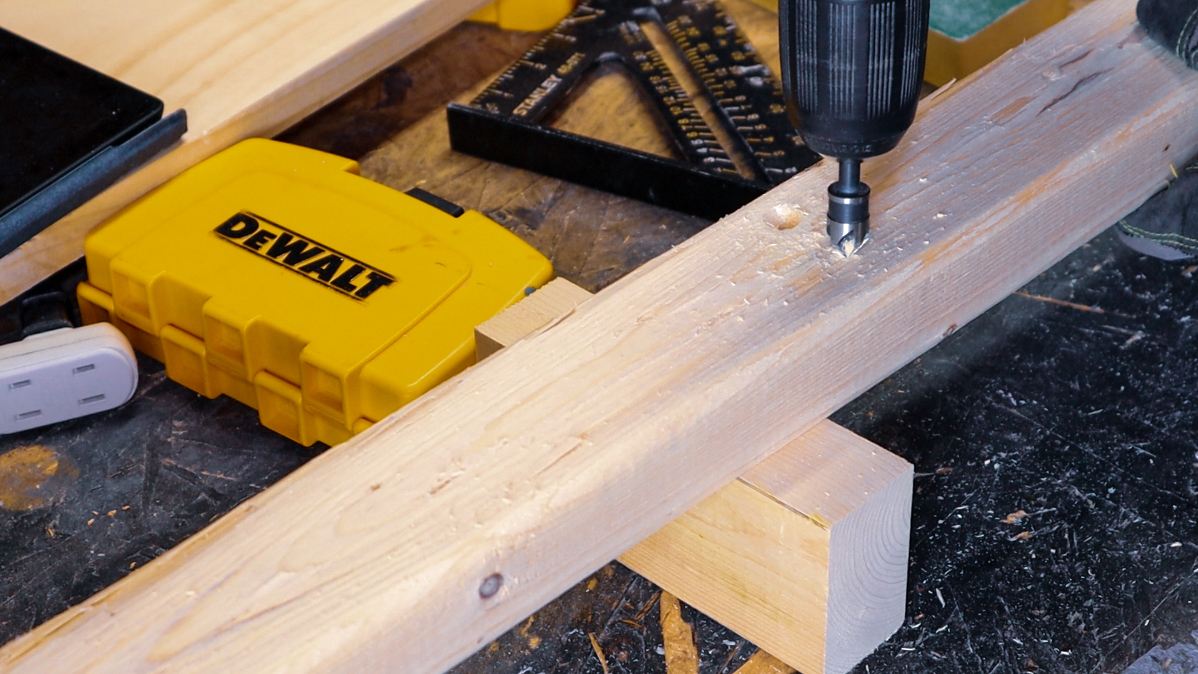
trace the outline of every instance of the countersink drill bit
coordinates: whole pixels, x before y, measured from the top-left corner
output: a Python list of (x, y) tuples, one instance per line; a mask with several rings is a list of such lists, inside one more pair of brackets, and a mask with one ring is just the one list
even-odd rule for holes
[(830, 186), (827, 230), (832, 242), (846, 257), (858, 251), (869, 235), (869, 187), (861, 181), (861, 160), (891, 151), (914, 120), (924, 70), (930, 0), (780, 0), (779, 13), (783, 88), (790, 117), (808, 147), (822, 155), (840, 160), (839, 180)]
[(869, 233), (869, 186), (860, 181), (861, 159), (839, 159), (839, 180), (828, 187), (829, 199), (827, 231), (832, 242), (845, 256), (850, 256), (863, 245)]

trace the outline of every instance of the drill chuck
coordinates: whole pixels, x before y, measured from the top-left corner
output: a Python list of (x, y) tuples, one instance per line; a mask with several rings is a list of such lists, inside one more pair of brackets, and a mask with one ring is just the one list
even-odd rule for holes
[(814, 151), (841, 161), (841, 178), (829, 188), (829, 234), (843, 251), (846, 235), (859, 246), (868, 228), (868, 187), (859, 181), (860, 160), (892, 150), (913, 122), (923, 78), (930, 0), (780, 0), (779, 9), (782, 79), (790, 117), (807, 145)]

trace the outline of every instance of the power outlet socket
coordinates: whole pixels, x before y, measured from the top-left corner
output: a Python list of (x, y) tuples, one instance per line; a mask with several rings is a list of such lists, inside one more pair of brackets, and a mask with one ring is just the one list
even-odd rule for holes
[(129, 400), (137, 387), (138, 373), (135, 355), (126, 337), (110, 323), (99, 323), (79, 328), (65, 328), (32, 335), (19, 342), (0, 346), (0, 434), (13, 433), (115, 408)]

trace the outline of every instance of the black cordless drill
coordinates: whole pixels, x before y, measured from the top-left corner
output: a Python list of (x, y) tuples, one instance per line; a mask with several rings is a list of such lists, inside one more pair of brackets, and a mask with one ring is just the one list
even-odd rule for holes
[(860, 180), (861, 160), (890, 151), (913, 122), (923, 78), (930, 0), (779, 0), (782, 79), (790, 117), (806, 144), (815, 152), (840, 160), (839, 180), (829, 187), (828, 232), (834, 245), (847, 256), (862, 246), (869, 231), (869, 187)]

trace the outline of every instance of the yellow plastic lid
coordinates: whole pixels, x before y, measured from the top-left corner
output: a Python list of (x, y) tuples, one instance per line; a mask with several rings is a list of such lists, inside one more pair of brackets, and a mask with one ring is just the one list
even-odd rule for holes
[(127, 208), (90, 234), (85, 244), (89, 281), (78, 292), (86, 320), (112, 320), (136, 347), (165, 362), (169, 377), (207, 396), (225, 394), (259, 409), (263, 424), (302, 443), (342, 441), (473, 362), (473, 327), (551, 278), (551, 264), (528, 244), (476, 211), (454, 214), (359, 176), (356, 162), (322, 152), (265, 140), (247, 140), (199, 164)]
[(551, 29), (570, 14), (574, 9), (576, 4), (575, 0), (497, 0), (469, 17), (471, 21), (496, 24), (504, 30), (521, 31), (542, 31)]

